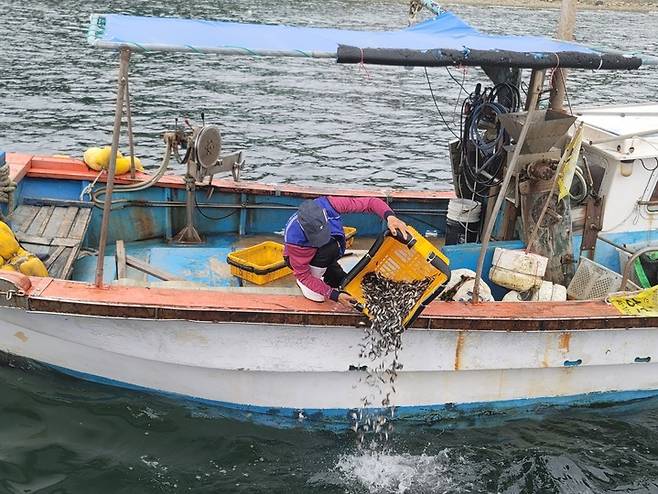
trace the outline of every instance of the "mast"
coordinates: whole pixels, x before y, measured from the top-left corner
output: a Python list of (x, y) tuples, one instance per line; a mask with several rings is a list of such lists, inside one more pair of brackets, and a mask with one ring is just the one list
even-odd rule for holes
[[(557, 38), (566, 41), (572, 41), (574, 37), (574, 33), (576, 14), (576, 0), (562, 0), (560, 16), (557, 33)], [(566, 93), (566, 80), (567, 74), (566, 70), (558, 67), (553, 73), (552, 87), (550, 97), (550, 108), (557, 111), (563, 111), (563, 106)]]

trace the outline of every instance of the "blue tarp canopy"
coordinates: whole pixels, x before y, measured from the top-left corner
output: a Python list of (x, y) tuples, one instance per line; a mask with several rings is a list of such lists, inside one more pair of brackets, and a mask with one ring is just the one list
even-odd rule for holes
[(145, 17), (110, 14), (92, 16), (88, 39), (91, 45), (104, 48), (116, 48), (128, 47), (135, 50), (210, 52), (233, 54), (321, 57), (336, 58), (341, 62), (383, 63), (390, 65), (483, 65), (480, 60), (484, 54), (487, 64), (525, 67), (546, 66), (601, 68), (635, 68), (642, 63), (638, 58), (603, 53), (578, 44), (531, 36), (498, 36), (482, 34), (450, 12), (444, 12), (431, 19), (408, 28), (394, 31), (362, 31), (325, 28), (288, 26), (171, 18)]

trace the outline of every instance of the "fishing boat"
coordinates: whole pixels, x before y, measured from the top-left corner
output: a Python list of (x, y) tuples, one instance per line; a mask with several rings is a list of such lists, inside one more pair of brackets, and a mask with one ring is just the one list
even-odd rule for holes
[[(350, 426), (350, 418), (370, 390), (364, 379), (370, 362), (359, 355), (367, 316), (330, 302), (320, 304), (304, 298), (290, 275), (261, 286), (233, 276), (227, 255), (267, 240), (279, 242), (287, 220), (303, 200), (327, 194), (327, 189), (240, 181), (243, 152), (223, 153), (217, 126), (176, 127), (164, 135), (162, 165), (155, 171), (116, 175), (117, 152), (124, 115), (132, 148), (128, 79), (132, 51), (181, 51), (246, 56), (336, 58), (338, 62), (408, 66), (482, 65), (490, 72), (533, 71), (526, 109), (508, 121), (503, 167), (494, 176), (498, 199), (483, 203), (482, 232), (475, 241), (442, 245), (449, 228), (448, 207), (462, 192), (331, 189), (331, 195), (380, 197), (407, 223), (442, 247), (453, 271), (465, 267), (477, 273), (472, 302), (434, 300), (404, 332), (393, 405), (400, 419), (419, 420), (547, 404), (583, 404), (643, 398), (658, 395), (658, 319), (646, 292), (619, 295), (621, 303), (609, 303), (610, 282), (621, 292), (628, 290), (635, 259), (656, 247), (653, 223), (658, 215), (658, 104), (585, 109), (565, 123), (557, 103), (551, 112), (538, 108), (547, 69), (633, 70), (655, 59), (596, 50), (571, 42), (524, 36), (487, 36), (431, 2), (423, 2), (435, 16), (401, 31), (370, 32), (106, 14), (91, 17), (90, 44), (120, 52), (115, 121), (108, 173), (99, 173), (77, 158), (0, 153), (9, 176), (3, 185), (8, 192), (2, 211), (23, 247), (43, 258), (50, 276), (40, 278), (0, 269), (0, 350), (6, 355), (30, 359), (82, 379), (173, 396), (214, 406), (229, 416), (272, 424), (328, 424)], [(603, 292), (565, 301), (500, 301), (505, 292), (489, 278), (496, 249), (523, 250), (529, 243), (516, 227), (525, 213), (509, 192), (523, 190), (518, 167), (538, 162), (555, 163), (582, 123), (583, 198), (572, 202), (570, 215), (547, 209), (557, 225), (568, 224), (569, 250), (558, 262), (581, 274), (581, 292), (610, 279)], [(366, 248), (383, 229), (382, 220), (370, 215), (347, 215), (343, 221), (357, 230), (357, 247)], [(187, 164), (186, 176), (165, 174), (173, 157)], [(496, 301), (479, 300), (480, 282), (491, 286)], [(363, 252), (358, 250), (344, 259), (348, 268)]]

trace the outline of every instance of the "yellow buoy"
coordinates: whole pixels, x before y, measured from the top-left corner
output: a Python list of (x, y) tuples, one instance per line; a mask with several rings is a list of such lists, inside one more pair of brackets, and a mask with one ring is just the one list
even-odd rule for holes
[(9, 226), (4, 223), (0, 221), (0, 255), (5, 261), (15, 255), (17, 251), (20, 247), (14, 235)]
[(15, 256), (9, 261), (9, 265), (13, 267), (17, 271), (28, 276), (47, 277), (48, 273), (47, 269), (41, 260), (33, 254), (29, 254), (26, 256)]
[[(122, 175), (130, 171), (131, 160), (130, 156), (123, 156), (125, 157), (118, 158), (116, 162), (116, 175)], [(143, 173), (144, 169), (139, 158), (135, 157), (134, 159), (135, 163), (135, 169)]]
[[(111, 146), (106, 146), (104, 147), (93, 147), (86, 150), (83, 155), (84, 162), (92, 169), (98, 171), (108, 168), (111, 154)], [(117, 150), (117, 160), (123, 157), (121, 152)]]

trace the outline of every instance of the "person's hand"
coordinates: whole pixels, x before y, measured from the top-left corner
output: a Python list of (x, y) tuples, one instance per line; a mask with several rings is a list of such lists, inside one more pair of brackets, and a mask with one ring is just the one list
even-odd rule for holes
[(356, 299), (347, 293), (343, 292), (340, 292), (338, 296), (338, 302), (344, 306), (351, 309), (354, 309), (355, 304), (359, 303)]
[(397, 235), (398, 234), (396, 230), (398, 230), (404, 235), (405, 239), (409, 237), (410, 233), (407, 228), (407, 225), (401, 220), (394, 215), (390, 215), (387, 219), (387, 224), (388, 228), (393, 235)]

